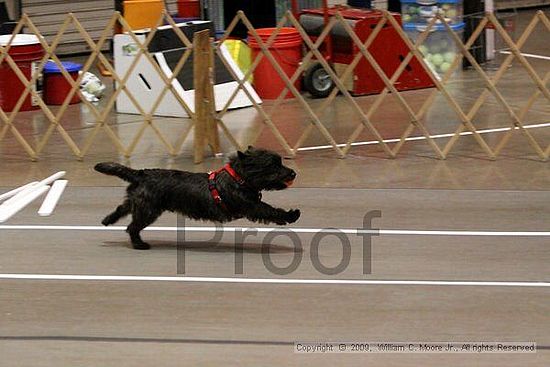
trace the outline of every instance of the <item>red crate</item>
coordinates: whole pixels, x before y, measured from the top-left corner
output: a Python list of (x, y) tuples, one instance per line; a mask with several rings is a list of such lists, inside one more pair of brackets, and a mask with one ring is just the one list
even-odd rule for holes
[[(386, 23), (368, 49), (389, 80), (407, 54), (409, 50), (395, 29), (390, 23)], [(328, 16), (334, 16), (338, 10), (352, 27), (361, 41), (365, 42), (383, 15), (382, 11), (374, 10), (336, 7), (328, 8)], [(378, 94), (384, 89), (385, 85), (383, 81), (378, 75), (367, 59), (363, 57), (354, 70), (353, 85), (351, 92), (355, 95)], [(332, 53), (329, 60), (333, 63), (350, 64), (359, 50), (341, 24), (337, 23), (331, 32), (332, 36)], [(414, 56), (395, 84), (396, 89), (400, 91), (432, 87), (435, 84)], [(324, 9), (304, 9), (300, 15), (300, 21), (309, 35), (315, 38), (321, 33), (324, 22)], [(401, 16), (397, 13), (392, 14), (401, 25)], [(325, 46), (323, 52), (327, 51)]]

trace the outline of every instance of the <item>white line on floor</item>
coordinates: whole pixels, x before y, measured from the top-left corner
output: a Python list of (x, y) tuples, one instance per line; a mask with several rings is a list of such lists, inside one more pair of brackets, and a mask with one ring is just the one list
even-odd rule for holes
[[(512, 127), (505, 127), (499, 128), (477, 130), (478, 134), (483, 134), (499, 132), (504, 132), (508, 131), (512, 129)], [(319, 146), (315, 146), (298, 148), (298, 151), (308, 151), (317, 150), (328, 149), (332, 148), (332, 145), (321, 145)], [(379, 140), (372, 140), (374, 141), (355, 142), (350, 145), (354, 146), (358, 146), (371, 145), (379, 144)], [(528, 125), (524, 125), (524, 129), (530, 129), (546, 127), (550, 127), (550, 122), (546, 123)], [(444, 134), (432, 135), (429, 137), (433, 139), (442, 138), (446, 138), (453, 137), (455, 133), (448, 133)], [(415, 137), (410, 137), (405, 139), (405, 141), (411, 141), (426, 140), (426, 136), (417, 136)], [(398, 138), (391, 139), (385, 139), (383, 143), (396, 143), (401, 140)], [(474, 134), (470, 131), (467, 131), (460, 133), (460, 136), (468, 136)], [(348, 144), (337, 144), (338, 147), (344, 147)], [(514, 127), (515, 131), (519, 129), (518, 127)]]
[(427, 280), (362, 280), (340, 279), (288, 279), (248, 278), (197, 277), (175, 276), (118, 276), (96, 275), (24, 274), (0, 274), (0, 279), (9, 280), (47, 280), (70, 281), (123, 281), (168, 282), (193, 282), (216, 283), (245, 283), (268, 284), (302, 284), (313, 285), (317, 284), (328, 285), (391, 285), (414, 286), (491, 286), (514, 287), (550, 287), (550, 282), (524, 282), (502, 281), (449, 281)]
[[(492, 236), (515, 237), (546, 237), (550, 236), (550, 231), (478, 231), (456, 230), (418, 230), (396, 229), (373, 229), (369, 230), (365, 229), (343, 228), (339, 229), (335, 228), (291, 228), (263, 227), (222, 227), (218, 228), (209, 226), (198, 226), (194, 227), (150, 227), (143, 229), (146, 231), (169, 232), (185, 231), (190, 232), (214, 232), (215, 230), (232, 233), (250, 230), (260, 233), (275, 232), (290, 233), (288, 232), (313, 234), (321, 232), (329, 234), (336, 234), (338, 233), (356, 235), (364, 234), (383, 235), (410, 235), (433, 236)], [(109, 226), (111, 227), (97, 226), (59, 225), (0, 225), (0, 230), (45, 230), (68, 231), (126, 231), (126, 226)]]
[[(522, 56), (530, 58), (533, 58), (546, 60), (550, 60), (550, 56), (546, 56), (533, 54), (525, 53), (521, 53)], [(512, 52), (510, 51), (499, 51), (499, 53), (504, 54), (512, 54)]]

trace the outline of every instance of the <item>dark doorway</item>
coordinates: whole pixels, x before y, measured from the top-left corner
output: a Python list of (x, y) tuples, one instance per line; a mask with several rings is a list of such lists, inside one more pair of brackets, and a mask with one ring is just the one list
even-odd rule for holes
[[(275, 0), (224, 0), (224, 16), (226, 28), (233, 19), (238, 11), (242, 10), (255, 28), (275, 27), (276, 23), (276, 15)], [(246, 27), (240, 22), (230, 36), (241, 38), (246, 38), (248, 33)]]

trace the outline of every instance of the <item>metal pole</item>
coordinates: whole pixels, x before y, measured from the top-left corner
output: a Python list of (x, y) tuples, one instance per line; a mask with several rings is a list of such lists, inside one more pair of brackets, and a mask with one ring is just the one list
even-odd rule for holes
[[(494, 29), (487, 29), (486, 32), (486, 54), (487, 60), (491, 60), (494, 59), (495, 43), (495, 33)], [(492, 0), (485, 0), (485, 12), (494, 12), (494, 1)]]

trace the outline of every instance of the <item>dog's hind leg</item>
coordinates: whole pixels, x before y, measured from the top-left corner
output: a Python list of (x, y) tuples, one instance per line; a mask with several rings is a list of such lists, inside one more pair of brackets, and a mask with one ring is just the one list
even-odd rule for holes
[(132, 222), (128, 225), (127, 230), (130, 236), (133, 248), (141, 250), (146, 250), (150, 248), (149, 244), (143, 241), (140, 235), (141, 230), (142, 230), (151, 224), (160, 216), (161, 212), (152, 212), (148, 210), (135, 210), (134, 208), (132, 215)]
[(117, 207), (116, 210), (111, 213), (104, 218), (101, 223), (105, 226), (108, 226), (115, 223), (123, 217), (127, 216), (130, 212), (131, 210), (131, 206), (129, 200), (125, 200), (122, 204)]

